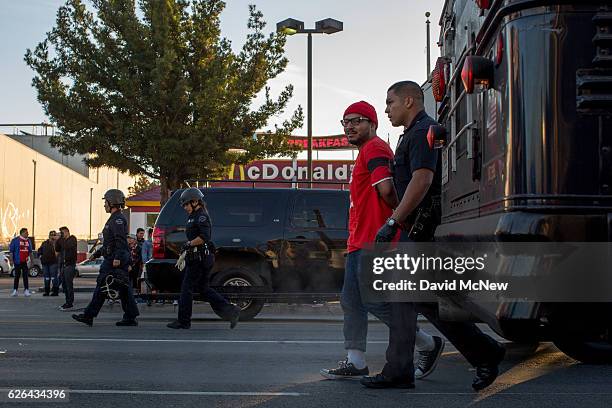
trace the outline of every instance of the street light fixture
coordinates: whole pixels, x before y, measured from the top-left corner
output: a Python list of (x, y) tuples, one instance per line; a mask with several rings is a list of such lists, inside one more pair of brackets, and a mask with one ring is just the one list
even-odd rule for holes
[(277, 23), (277, 31), (288, 35), (299, 34), (308, 34), (308, 49), (307, 53), (308, 57), (307, 84), (308, 91), (307, 112), (307, 125), (308, 147), (307, 151), (308, 157), (308, 175), (309, 185), (312, 189), (312, 177), (313, 173), (312, 164), (312, 34), (333, 34), (343, 30), (343, 22), (330, 18), (315, 22), (315, 29), (304, 29), (304, 22), (291, 18), (289, 18)]

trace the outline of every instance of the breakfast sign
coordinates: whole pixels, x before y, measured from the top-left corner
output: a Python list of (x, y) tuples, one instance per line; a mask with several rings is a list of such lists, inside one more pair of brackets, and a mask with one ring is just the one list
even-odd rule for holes
[[(355, 149), (356, 147), (350, 143), (345, 135), (336, 135), (332, 136), (313, 136), (312, 141), (312, 150), (340, 150)], [(308, 138), (299, 136), (290, 136), (287, 143), (294, 145), (299, 146), (301, 150), (307, 150), (308, 144)]]

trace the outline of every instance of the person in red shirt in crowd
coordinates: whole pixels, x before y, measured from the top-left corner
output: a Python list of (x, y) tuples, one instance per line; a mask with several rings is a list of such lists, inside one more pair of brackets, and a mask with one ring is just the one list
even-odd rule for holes
[(17, 296), (20, 276), (23, 275), (24, 294), (26, 297), (30, 296), (28, 277), (28, 261), (30, 258), (32, 251), (32, 244), (28, 237), (29, 235), (27, 228), (21, 228), (17, 237), (13, 238), (10, 244), (9, 249), (13, 259), (15, 275), (14, 280), (14, 287), (11, 296)]
[[(368, 322), (368, 311), (389, 326), (390, 320), (390, 303), (363, 303), (359, 287), (359, 270), (361, 266), (361, 250), (368, 244), (375, 242), (376, 234), (381, 225), (385, 223), (399, 203), (398, 195), (395, 189), (390, 165), (395, 157), (388, 144), (376, 135), (378, 123), (375, 107), (364, 101), (359, 101), (349, 106), (344, 113), (341, 123), (350, 143), (357, 146), (359, 151), (351, 177), (350, 185), (349, 236), (347, 244), (348, 248), (343, 286), (341, 296), (341, 304), (344, 314), (344, 324), (343, 331), (347, 356), (336, 368), (320, 370), (320, 374), (325, 378), (332, 379), (358, 378), (369, 374), (365, 357)], [(433, 342), (432, 337), (420, 329), (417, 335), (425, 343)]]

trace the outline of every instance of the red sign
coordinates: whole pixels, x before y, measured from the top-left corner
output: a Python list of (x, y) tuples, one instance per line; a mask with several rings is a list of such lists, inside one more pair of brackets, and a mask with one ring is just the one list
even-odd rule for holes
[[(246, 165), (232, 165), (226, 175), (227, 183), (221, 182), (216, 182), (212, 185), (225, 187), (242, 186), (243, 182), (252, 185), (256, 183), (258, 187), (289, 187), (298, 183), (302, 183), (307, 180), (308, 171), (307, 160), (265, 160), (252, 162)], [(330, 188), (346, 188), (349, 182), (354, 164), (353, 160), (331, 160), (327, 161), (313, 161), (313, 170), (312, 179), (315, 187)]]
[[(354, 149), (357, 147), (351, 144), (350, 144), (346, 136), (347, 135), (334, 135), (336, 136), (313, 137), (312, 140), (312, 148), (315, 150), (326, 150), (349, 149)], [(300, 146), (302, 150), (307, 150), (308, 144), (308, 138), (306, 137), (291, 136), (287, 143)]]

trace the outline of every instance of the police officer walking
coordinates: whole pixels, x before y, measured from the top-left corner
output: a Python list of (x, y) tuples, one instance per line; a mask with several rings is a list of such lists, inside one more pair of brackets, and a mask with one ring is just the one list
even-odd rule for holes
[(213, 289), (209, 287), (209, 275), (214, 263), (214, 247), (211, 241), (211, 221), (203, 201), (204, 195), (198, 188), (188, 188), (182, 192), (179, 200), (181, 205), (189, 215), (186, 226), (187, 241), (184, 246), (186, 266), (184, 273), (179, 301), (178, 318), (166, 326), (173, 329), (189, 329), (191, 325), (193, 293), (195, 288), (205, 300), (209, 302), (217, 314), (230, 321), (230, 328), (234, 328), (238, 322), (240, 312), (240, 308), (229, 303), (226, 299)]
[[(404, 126), (405, 130), (399, 140), (394, 159), (394, 181), (401, 202), (386, 223), (378, 230), (376, 242), (390, 242), (402, 224), (411, 226), (410, 231), (403, 230), (400, 236), (401, 242), (424, 242), (433, 241), (436, 228), (440, 221), (441, 167), (437, 151), (430, 148), (426, 139), (429, 126), (437, 123), (425, 113), (423, 93), (419, 85), (411, 81), (402, 81), (391, 86), (387, 93), (386, 112), (393, 126)], [(372, 377), (364, 377), (360, 383), (371, 388), (414, 388), (412, 381), (414, 377), (413, 358), (417, 312), (422, 313), (460, 352), (475, 368), (475, 377), (471, 386), (478, 391), (492, 384), (499, 372), (498, 367), (506, 351), (497, 341), (481, 332), (474, 323), (444, 321), (439, 319), (436, 303), (391, 303), (391, 320), (387, 353), (387, 362), (381, 373)]]
[(125, 197), (122, 191), (115, 189), (110, 189), (104, 195), (105, 204), (104, 205), (106, 212), (111, 214), (103, 229), (103, 246), (94, 253), (89, 259), (93, 259), (103, 256), (104, 260), (101, 266), (95, 290), (91, 301), (82, 314), (72, 314), (74, 319), (89, 326), (93, 326), (93, 320), (98, 314), (107, 296), (119, 296), (124, 314), (122, 320), (116, 323), (117, 326), (138, 326), (136, 319), (139, 313), (129, 281), (128, 268), (130, 261), (130, 254), (127, 243), (128, 223), (126, 218), (121, 211), (125, 205)]

